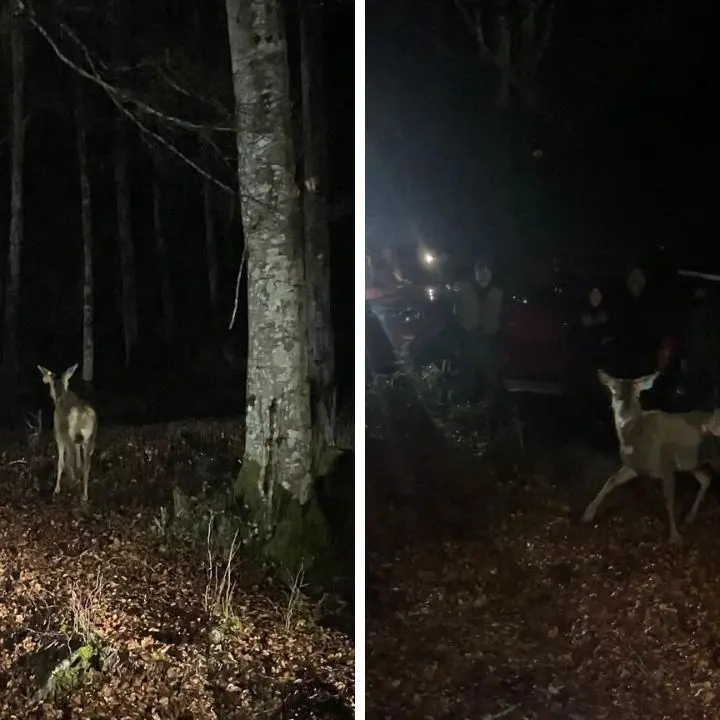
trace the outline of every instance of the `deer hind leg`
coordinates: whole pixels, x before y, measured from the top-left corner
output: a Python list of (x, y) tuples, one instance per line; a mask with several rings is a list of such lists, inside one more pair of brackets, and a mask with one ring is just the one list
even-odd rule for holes
[(56, 437), (56, 442), (58, 453), (57, 469), (56, 482), (54, 490), (54, 494), (59, 494), (61, 486), (61, 478), (65, 468), (65, 444), (60, 439)]
[(82, 464), (83, 472), (83, 502), (88, 502), (88, 485), (91, 466), (92, 458), (94, 452), (95, 440), (94, 436), (85, 441), (83, 444), (83, 466)]
[(594, 518), (598, 508), (606, 496), (615, 488), (637, 477), (637, 472), (626, 466), (622, 466), (619, 470), (610, 477), (606, 482), (592, 502), (587, 507), (582, 518), (583, 522), (591, 522)]
[(678, 530), (676, 525), (674, 507), (675, 485), (675, 473), (671, 473), (662, 478), (663, 488), (663, 493), (667, 510), (670, 530), (670, 542), (677, 544), (681, 542), (682, 538)]
[(699, 469), (692, 472), (700, 486), (697, 496), (693, 505), (686, 517), (686, 524), (692, 524), (696, 518), (698, 510), (711, 483), (712, 476), (708, 471)]

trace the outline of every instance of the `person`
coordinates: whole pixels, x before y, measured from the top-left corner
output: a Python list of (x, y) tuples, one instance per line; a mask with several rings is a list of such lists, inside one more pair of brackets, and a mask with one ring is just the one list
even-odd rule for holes
[(625, 283), (626, 291), (621, 299), (614, 317), (613, 327), (614, 347), (614, 359), (612, 371), (615, 376), (627, 378), (636, 378), (650, 374), (657, 370), (659, 350), (663, 336), (661, 309), (648, 292), (645, 274), (641, 268), (633, 266), (626, 276)]
[(610, 340), (609, 317), (604, 297), (599, 287), (594, 287), (588, 292), (586, 305), (581, 316), (583, 352), (585, 363), (594, 370), (602, 368), (605, 362), (606, 349)]
[(481, 395), (491, 404), (499, 387), (498, 344), (498, 332), (500, 328), (503, 300), (503, 291), (493, 280), (493, 274), (489, 261), (481, 260), (475, 263), (473, 281), (460, 283), (454, 308), (454, 314), (459, 331), (459, 340), (461, 351), (461, 372), (464, 378), (465, 390), (472, 400)]
[(580, 308), (579, 325), (577, 332), (578, 343), (577, 372), (578, 428), (584, 428), (591, 437), (597, 435), (606, 415), (607, 407), (606, 394), (598, 381), (598, 370), (607, 368), (611, 356), (612, 340), (611, 335), (610, 316), (605, 298), (600, 288), (595, 286), (591, 288), (587, 294), (585, 302)]
[(704, 287), (695, 289), (693, 306), (690, 310), (686, 332), (683, 362), (689, 393), (689, 400), (693, 409), (709, 411), (714, 409), (718, 406), (720, 386), (720, 323), (718, 323), (718, 314), (720, 310), (717, 294)]

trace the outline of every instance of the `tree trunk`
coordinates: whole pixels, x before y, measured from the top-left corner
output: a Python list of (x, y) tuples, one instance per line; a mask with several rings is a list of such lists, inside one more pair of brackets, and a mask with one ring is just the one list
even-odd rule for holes
[(327, 136), (324, 124), (322, 58), (322, 4), (302, 1), (300, 7), (303, 159), (304, 182), (303, 205), (306, 280), (308, 292), (309, 364), (314, 426), (328, 446), (334, 444), (336, 400), (334, 384), (335, 364), (330, 295), (330, 250), (327, 211), (326, 180), (327, 176), (326, 149)]
[(155, 156), (154, 161), (153, 186), (153, 218), (158, 267), (160, 280), (162, 316), (164, 342), (169, 343), (174, 335), (174, 306), (172, 288), (170, 280), (169, 261), (162, 222), (161, 207), (161, 177), (159, 163), (159, 159)]
[(124, 119), (117, 113), (116, 118), (115, 169), (118, 237), (121, 267), (122, 313), (125, 350), (125, 363), (128, 367), (136, 344), (138, 331), (137, 304), (134, 261), (133, 237), (131, 223), (130, 194), (128, 179), (128, 137)]
[(257, 490), (268, 512), (273, 506), (273, 493), (281, 486), (302, 506), (310, 499), (312, 434), (308, 376), (306, 294), (304, 286), (303, 254), (299, 207), (299, 193), (295, 180), (287, 46), (277, 0), (226, 0), (226, 8), (236, 111), (239, 193), (247, 253), (249, 333), (245, 456), (239, 486)]
[(203, 180), (204, 220), (205, 227), (206, 255), (209, 289), (211, 307), (215, 315), (219, 308), (219, 292), (217, 246), (215, 227), (214, 213), (213, 190), (211, 183), (205, 177)]
[(94, 298), (92, 214), (91, 191), (87, 153), (83, 90), (79, 80), (76, 83), (75, 113), (78, 160), (80, 180), (83, 247), (83, 352), (82, 378), (86, 384), (92, 385), (94, 378)]
[(17, 378), (19, 364), (18, 328), (21, 258), (24, 224), (24, 171), (25, 125), (24, 91), (25, 73), (24, 21), (22, 15), (22, 3), (18, 0), (11, 0), (10, 19), (12, 74), (11, 159), (11, 210), (8, 255), (8, 274), (5, 291), (3, 352), (5, 369), (11, 378)]

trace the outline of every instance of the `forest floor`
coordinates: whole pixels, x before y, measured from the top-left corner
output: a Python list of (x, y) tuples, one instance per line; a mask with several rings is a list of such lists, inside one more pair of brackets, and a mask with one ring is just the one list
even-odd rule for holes
[[(367, 440), (367, 717), (493, 720), (549, 719), (564, 720), (717, 718), (720, 701), (720, 549), (720, 503), (713, 487), (681, 547), (671, 547), (660, 487), (651, 480), (642, 480), (615, 490), (601, 508), (595, 526), (579, 524), (580, 512), (617, 464), (614, 455), (547, 437), (528, 427), (524, 453), (517, 445), (483, 456), (454, 441), (419, 406), (386, 397), (384, 406), (392, 437)], [(677, 514), (688, 510), (698, 486), (691, 480), (679, 486)], [(548, 426), (556, 419), (548, 411), (539, 417)]]
[(66, 480), (60, 495), (52, 496), (56, 456), (51, 438), (44, 436), (33, 450), (21, 441), (4, 441), (0, 461), (0, 712), (2, 720), (42, 718), (160, 718), (189, 720), (251, 718), (351, 718), (354, 705), (354, 652), (352, 638), (321, 623), (322, 604), (309, 599), (299, 588), (270, 578), (240, 552), (229, 566), (206, 550), (168, 538), (163, 529), (175, 487), (190, 495), (208, 482), (230, 482), (238, 468), (237, 424), (205, 421), (138, 427), (104, 428), (96, 451), (87, 507), (80, 507), (80, 491)]

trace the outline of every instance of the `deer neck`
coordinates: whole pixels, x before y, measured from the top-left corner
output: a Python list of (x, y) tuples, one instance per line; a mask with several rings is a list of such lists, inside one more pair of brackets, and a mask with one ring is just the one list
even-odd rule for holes
[(614, 419), (616, 431), (622, 452), (632, 454), (635, 446), (642, 434), (644, 425), (643, 420), (644, 412), (638, 402), (637, 405), (623, 412), (621, 407), (613, 407)]

